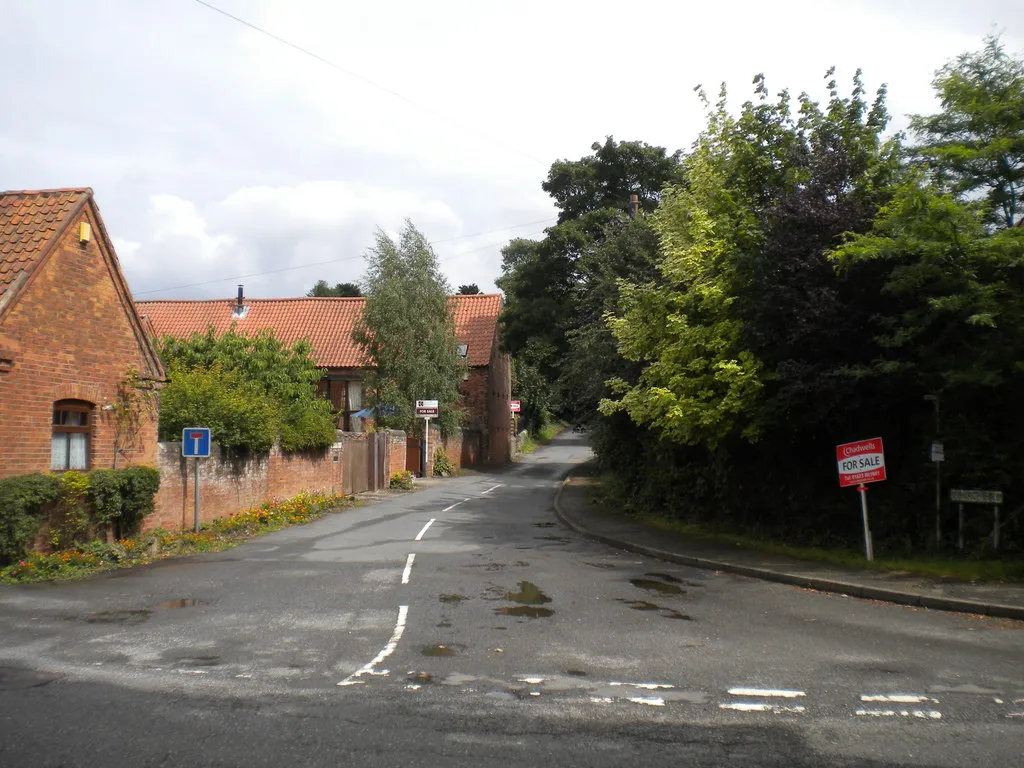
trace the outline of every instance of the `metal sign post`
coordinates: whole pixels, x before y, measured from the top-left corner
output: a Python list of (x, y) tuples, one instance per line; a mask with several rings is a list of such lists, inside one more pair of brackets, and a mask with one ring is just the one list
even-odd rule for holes
[(856, 486), (861, 496), (861, 504), (865, 544), (866, 560), (873, 561), (873, 545), (869, 523), (867, 500), (867, 488), (866, 483), (884, 481), (886, 477), (883, 443), (881, 437), (838, 445), (836, 451), (840, 487)]
[(1003, 502), (1003, 493), (999, 491), (956, 489), (950, 489), (950, 501), (958, 503), (958, 548), (963, 551), (964, 545), (964, 504), (975, 504), (992, 505), (993, 511), (993, 528), (991, 536), (994, 551), (999, 548), (1000, 506)]
[(862, 515), (864, 534), (866, 558), (869, 561), (873, 561), (873, 543), (869, 523), (867, 500), (867, 485), (861, 484), (857, 489), (861, 496), (861, 501)]
[(193, 526), (194, 532), (198, 533), (200, 529), (200, 479), (199, 458), (209, 458), (211, 448), (211, 433), (210, 428), (196, 427), (183, 429), (182, 436), (182, 456), (186, 458), (190, 457), (194, 458), (194, 517)]

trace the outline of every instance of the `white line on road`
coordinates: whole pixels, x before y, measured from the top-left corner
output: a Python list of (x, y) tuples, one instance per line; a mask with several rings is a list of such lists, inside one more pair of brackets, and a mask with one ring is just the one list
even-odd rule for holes
[(394, 651), (404, 632), (409, 607), (403, 604), (400, 608), (394, 633), (389, 641), (373, 660), (337, 684), (339, 686), (347, 686), (363, 683), (358, 678), (366, 674), (381, 676), (389, 674), (389, 670), (374, 671), (374, 668), (390, 655)]
[(402, 575), (401, 582), (403, 584), (408, 584), (410, 579), (411, 571), (415, 557), (415, 553), (410, 553), (407, 558), (406, 564)]
[(938, 703), (938, 700), (924, 695), (912, 694), (872, 694), (868, 695), (861, 695), (859, 699), (863, 702), (880, 702), (903, 703), (921, 703), (925, 702)]
[(481, 495), (485, 495), (498, 488), (503, 487), (504, 484), (498, 484), (494, 486), (484, 491), (483, 491)]
[(627, 686), (650, 690), (663, 689), (671, 689), (675, 687), (669, 684), (651, 683), (640, 683), (626, 682), (610, 681), (608, 685), (615, 686)]
[(806, 695), (805, 692), (796, 690), (766, 689), (739, 687), (729, 688), (728, 693), (737, 696), (760, 696), (769, 697), (792, 698), (802, 697)]
[(464, 500), (454, 503), (447, 507), (442, 510), (442, 512), (447, 512), (453, 509), (469, 499), (464, 499)]
[(434, 517), (427, 522), (415, 538), (415, 541), (420, 541), (425, 533), (430, 527), (435, 520)]
[(802, 713), (806, 711), (803, 706), (786, 706), (769, 703), (759, 702), (728, 702), (719, 704), (719, 709), (733, 710), (747, 712), (759, 711), (763, 712), (784, 713)]
[(942, 716), (940, 712), (933, 710), (902, 710), (898, 711), (892, 710), (875, 710), (859, 709), (854, 712), (858, 716), (883, 717), (892, 717), (897, 716), (936, 720), (941, 719)]

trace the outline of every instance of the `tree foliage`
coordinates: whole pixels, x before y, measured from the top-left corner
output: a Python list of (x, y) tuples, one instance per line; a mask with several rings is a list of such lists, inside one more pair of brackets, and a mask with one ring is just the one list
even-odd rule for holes
[(468, 284), (460, 285), (458, 289), (458, 294), (463, 295), (477, 295), (482, 292), (476, 283)]
[(988, 205), (989, 221), (1003, 227), (1014, 227), (1024, 207), (1024, 61), (1009, 55), (997, 37), (989, 36), (982, 50), (962, 54), (939, 70), (933, 82), (943, 110), (933, 115), (912, 117), (911, 125), (921, 142), (916, 148), (916, 155), (927, 163), (940, 187), (957, 195), (984, 192)]
[(308, 341), (298, 340), (288, 348), (268, 330), (250, 336), (233, 330), (218, 336), (211, 327), (207, 332), (186, 338), (164, 337), (160, 343), (160, 352), (170, 375), (170, 381), (162, 391), (160, 403), (160, 432), (162, 439), (177, 440), (183, 427), (200, 425), (209, 426), (216, 441), (226, 448), (259, 452), (268, 450), (279, 437), (283, 449), (288, 451), (321, 448), (331, 444), (335, 436), (333, 411), (330, 402), (319, 395), (316, 386), (323, 374), (311, 356), (312, 349)]
[(414, 428), (414, 404), (417, 399), (437, 399), (440, 406), (437, 422), (445, 434), (451, 434), (462, 422), (459, 385), (466, 364), (458, 357), (449, 287), (440, 269), (437, 257), (426, 238), (407, 220), (396, 241), (382, 231), (378, 231), (375, 246), (366, 253), (366, 302), (363, 317), (352, 337), (363, 351), (366, 365), (373, 369), (366, 386), (371, 404), (392, 406), (394, 415), (381, 415), (379, 424), (407, 430)]
[(308, 297), (362, 297), (362, 292), (358, 285), (350, 282), (342, 283), (337, 283), (332, 286), (328, 284), (326, 280), (320, 279), (306, 295)]

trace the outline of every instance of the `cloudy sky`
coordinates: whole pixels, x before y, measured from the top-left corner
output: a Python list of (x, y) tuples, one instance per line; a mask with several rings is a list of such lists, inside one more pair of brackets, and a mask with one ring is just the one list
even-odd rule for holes
[(735, 104), (747, 98), (753, 75), (764, 71), (770, 88), (823, 96), (822, 75), (832, 64), (845, 83), (860, 66), (870, 91), (887, 82), (896, 128), (905, 124), (904, 115), (935, 110), (930, 83), (934, 70), (959, 53), (980, 48), (984, 35), (998, 31), (1011, 52), (1024, 52), (1024, 3), (1019, 0), (791, 0), (715, 3), (680, 0), (515, 0), (210, 0), (210, 4), (309, 52), (303, 53), (193, 0), (42, 0), (4, 3), (0, 42), (6, 61), (8, 104), (0, 121), (0, 189), (91, 186), (137, 299), (232, 297), (239, 282), (252, 297), (301, 296), (318, 280), (358, 282), (377, 227), (395, 232), (408, 217), (432, 240), (452, 287), (471, 282), (490, 292), (500, 271), (500, 248), (513, 236), (539, 237), (556, 212), (539, 186), (553, 160), (581, 158), (605, 135), (678, 149), (688, 147), (703, 124), (693, 86), (728, 84)]

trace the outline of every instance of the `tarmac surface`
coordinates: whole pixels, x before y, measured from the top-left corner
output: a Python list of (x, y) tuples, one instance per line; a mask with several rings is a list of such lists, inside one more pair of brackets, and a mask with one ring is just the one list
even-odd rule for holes
[(555, 511), (562, 523), (579, 534), (611, 546), (673, 563), (756, 578), (815, 590), (932, 609), (1024, 620), (1024, 584), (1002, 584), (939, 580), (898, 571), (881, 571), (865, 568), (841, 567), (756, 551), (726, 542), (694, 537), (653, 528), (627, 516), (608, 512), (592, 501), (598, 481), (577, 469), (564, 480), (556, 498)]

